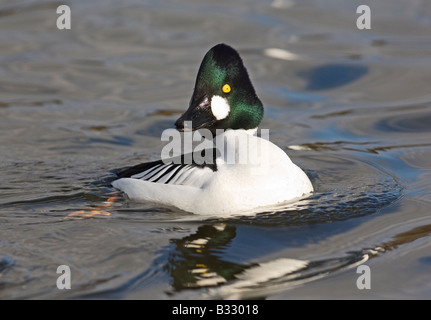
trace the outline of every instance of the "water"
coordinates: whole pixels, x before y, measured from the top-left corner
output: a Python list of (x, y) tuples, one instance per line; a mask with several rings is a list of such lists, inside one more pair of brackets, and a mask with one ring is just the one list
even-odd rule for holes
[[(404, 1), (383, 0), (341, 4), (337, 1), (269, 1), (204, 3), (190, 0), (170, 2), (128, 0), (120, 3), (112, 1), (90, 1), (72, 3), (72, 30), (57, 30), (55, 9), (61, 2), (44, 1), (1, 3), (0, 13), (0, 299), (116, 298), (167, 299), (259, 298), (264, 299), (333, 298), (431, 298), (430, 266), (431, 262), (431, 95), (429, 91), (431, 54), (431, 4), (424, 0)], [(251, 217), (205, 219), (169, 208), (130, 201), (120, 193), (114, 203), (105, 201), (116, 193), (107, 183), (112, 169), (158, 158), (163, 145), (159, 137), (187, 107), (200, 61), (209, 48), (222, 41), (238, 48), (266, 110), (262, 128), (270, 128), (270, 140), (284, 149), (310, 176), (317, 192), (300, 202)], [(367, 3), (372, 9), (372, 30), (356, 29), (356, 6)], [(72, 275), (71, 290), (57, 290), (58, 265), (69, 265)], [(357, 289), (357, 267), (363, 263), (371, 268), (371, 289)]]

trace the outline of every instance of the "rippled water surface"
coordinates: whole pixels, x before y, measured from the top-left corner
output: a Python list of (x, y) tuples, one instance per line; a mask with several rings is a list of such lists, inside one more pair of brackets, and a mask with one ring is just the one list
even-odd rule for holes
[[(74, 298), (200, 299), (393, 298), (431, 298), (431, 98), (431, 2), (423, 0), (405, 1), (387, 0), (352, 2), (283, 0), (223, 2), (182, 1), (99, 1), (71, 2), (72, 30), (58, 30), (56, 8), (63, 3), (52, 1), (0, 1), (0, 299), (51, 299)], [(270, 140), (285, 150), (309, 175), (316, 190), (310, 197), (248, 217), (206, 218), (147, 203), (135, 203), (109, 186), (112, 169), (159, 158), (162, 145), (160, 133), (171, 126), (188, 105), (200, 61), (209, 48), (223, 41), (239, 50), (265, 108), (265, 118), (261, 127), (270, 129)], [(372, 12), (372, 30), (356, 29), (357, 5), (369, 4)], [(71, 290), (57, 290), (57, 266), (68, 265), (72, 275)], [(357, 289), (357, 266), (365, 264), (371, 269), (371, 289)]]

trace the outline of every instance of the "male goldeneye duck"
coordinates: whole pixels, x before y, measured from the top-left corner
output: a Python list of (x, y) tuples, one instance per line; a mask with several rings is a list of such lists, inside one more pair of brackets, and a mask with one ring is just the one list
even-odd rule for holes
[(168, 161), (164, 159), (117, 170), (117, 179), (111, 184), (126, 193), (131, 200), (146, 201), (162, 205), (172, 206), (191, 213), (206, 215), (254, 214), (263, 211), (267, 208), (301, 197), (313, 191), (313, 187), (307, 175), (291, 161), (285, 152), (268, 140), (255, 135), (263, 116), (263, 105), (256, 94), (239, 54), (228, 45), (218, 44), (209, 50), (201, 63), (189, 107), (175, 123), (176, 129), (181, 131), (205, 129), (216, 135), (214, 139), (214, 147), (204, 151), (211, 156), (204, 158), (211, 161), (196, 161), (194, 157), (183, 155)]

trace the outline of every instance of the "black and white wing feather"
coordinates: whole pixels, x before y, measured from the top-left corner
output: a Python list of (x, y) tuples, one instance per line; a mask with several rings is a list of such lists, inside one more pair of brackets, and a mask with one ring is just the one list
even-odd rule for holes
[(218, 152), (216, 148), (203, 150), (202, 152), (212, 152), (212, 157), (207, 161), (203, 163), (198, 163), (194, 161), (195, 157), (191, 157), (190, 154), (175, 158), (173, 158), (168, 161), (159, 160), (140, 164), (135, 166), (118, 169), (116, 172), (118, 179), (125, 178), (139, 179), (151, 182), (158, 183), (181, 185), (187, 185), (201, 187), (217, 170), (216, 159)]

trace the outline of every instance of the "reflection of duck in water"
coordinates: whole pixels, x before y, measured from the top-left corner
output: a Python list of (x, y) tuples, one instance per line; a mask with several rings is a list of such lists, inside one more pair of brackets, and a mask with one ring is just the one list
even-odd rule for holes
[(396, 249), (399, 245), (411, 242), (421, 237), (428, 236), (431, 232), (431, 226), (422, 226), (397, 235), (392, 240), (375, 247), (349, 252), (345, 255), (329, 259), (314, 259), (310, 261), (286, 258), (277, 258), (269, 261), (258, 263), (235, 263), (223, 258), (232, 245), (232, 241), (236, 236), (236, 226), (220, 223), (218, 224), (200, 226), (195, 233), (180, 239), (171, 240), (175, 245), (174, 250), (169, 252), (168, 261), (164, 268), (172, 278), (173, 295), (188, 289), (208, 288), (206, 292), (199, 292), (200, 297), (215, 299), (238, 299), (263, 298), (271, 294), (291, 289), (341, 270), (354, 268), (377, 256), (389, 251)]
[(227, 290), (234, 295), (240, 290), (262, 284), (269, 280), (278, 278), (294, 272), (307, 266), (307, 261), (283, 258), (263, 263), (240, 264), (228, 261), (223, 259), (224, 248), (227, 248), (231, 242), (236, 236), (236, 227), (221, 223), (218, 224), (200, 226), (197, 231), (193, 234), (180, 239), (171, 240), (176, 244), (176, 250), (169, 255), (168, 262), (165, 268), (170, 274), (173, 280), (172, 285), (175, 291), (180, 291), (184, 289), (193, 288), (212, 287), (225, 284)]
[(236, 227), (221, 223), (212, 225), (204, 225), (199, 227), (197, 232), (184, 238), (172, 240), (176, 245), (176, 251), (172, 252), (169, 258), (169, 262), (166, 267), (173, 278), (173, 289), (178, 290), (189, 288), (204, 287), (217, 285), (234, 279), (234, 275), (248, 267), (223, 260), (220, 256), (221, 251), (236, 237)]
[(189, 289), (207, 288), (206, 292), (202, 293), (202, 297), (220, 299), (234, 299), (263, 298), (269, 294), (297, 286), (322, 277), (337, 270), (354, 266), (364, 262), (369, 258), (369, 252), (355, 252), (343, 257), (322, 260), (310, 261), (286, 258), (278, 258), (260, 263), (248, 263), (242, 264), (229, 261), (223, 258), (231, 245), (232, 240), (236, 237), (236, 227), (222, 223), (200, 226), (195, 233), (180, 239), (171, 240), (176, 246), (169, 254), (167, 263), (164, 268), (170, 275), (172, 279), (173, 294)]

